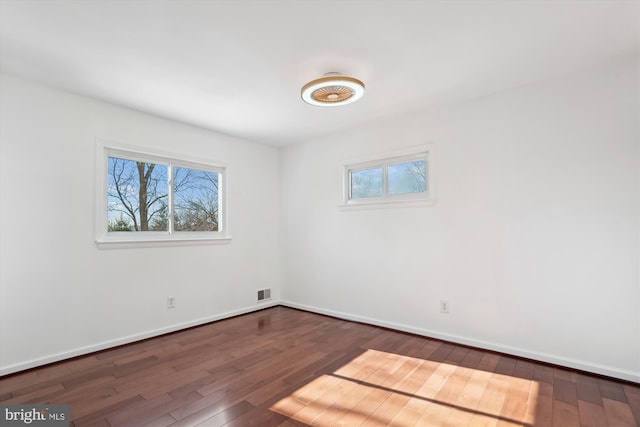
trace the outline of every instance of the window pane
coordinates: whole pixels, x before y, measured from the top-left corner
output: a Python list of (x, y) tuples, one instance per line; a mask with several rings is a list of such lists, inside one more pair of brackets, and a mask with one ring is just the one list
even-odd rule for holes
[(108, 157), (108, 232), (129, 231), (167, 231), (167, 219), (168, 215), (167, 198), (167, 165), (150, 163), (112, 157)]
[(351, 192), (350, 198), (352, 199), (381, 196), (383, 191), (383, 168), (373, 168), (364, 170), (352, 171), (350, 172)]
[(426, 171), (424, 159), (416, 161), (387, 165), (388, 194), (392, 194), (417, 193), (426, 191)]
[(218, 193), (219, 173), (179, 167), (175, 167), (173, 180), (174, 200), (174, 231), (219, 231), (219, 200)]

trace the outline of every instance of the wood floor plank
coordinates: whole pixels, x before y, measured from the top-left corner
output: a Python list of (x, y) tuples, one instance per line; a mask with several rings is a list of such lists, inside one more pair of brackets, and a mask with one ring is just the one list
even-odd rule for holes
[(473, 369), (477, 368), (477, 367), (482, 359), (484, 352), (474, 349), (470, 349), (468, 353), (466, 354), (464, 358), (459, 364), (461, 366)]
[(533, 379), (538, 382), (542, 382), (550, 384), (553, 384), (554, 372), (553, 368), (547, 365), (537, 364), (534, 369)]
[(142, 424), (141, 427), (166, 427), (171, 425), (175, 423), (177, 421), (171, 415), (167, 414), (164, 415), (159, 417), (149, 422)]
[(612, 381), (612, 380), (601, 378), (598, 381), (601, 397), (609, 399), (618, 401), (623, 403), (627, 403), (627, 398), (621, 383)]
[(425, 408), (420, 417), (416, 423), (416, 425), (421, 426), (425, 425), (444, 426), (447, 421), (451, 416), (452, 408), (437, 401), (438, 400), (434, 400), (426, 403)]
[(485, 352), (482, 357), (477, 367), (477, 369), (489, 372), (494, 372), (497, 365), (500, 359), (499, 355), (493, 353), (489, 353)]
[(241, 401), (234, 404), (226, 404), (220, 400), (215, 404), (207, 406), (171, 424), (172, 427), (190, 427), (204, 423), (211, 425), (223, 425), (229, 421), (234, 419), (250, 411), (256, 407), (245, 401)]
[(578, 408), (580, 423), (581, 427), (605, 427), (609, 425), (605, 414), (604, 407), (600, 405), (588, 401), (578, 400)]
[(110, 376), (102, 376), (70, 388), (65, 388), (64, 391), (49, 396), (48, 403), (65, 403), (72, 404), (79, 401), (85, 401), (88, 399), (97, 399), (117, 393), (113, 388), (114, 377)]
[(113, 413), (121, 409), (136, 406), (145, 400), (139, 395), (129, 397), (125, 395), (119, 394), (120, 395), (111, 396), (103, 401), (92, 401), (85, 404), (77, 404), (70, 407), (70, 415), (75, 426), (80, 426), (91, 425), (98, 422), (106, 421), (106, 415)]
[(454, 364), (459, 365), (464, 359), (469, 351), (469, 348), (458, 346), (453, 349), (453, 351), (446, 357), (445, 362)]
[(408, 409), (406, 404), (401, 411), (389, 422), (389, 426), (397, 427), (414, 426), (418, 421), (422, 413), (409, 408)]
[(201, 421), (214, 415), (231, 405), (225, 400), (226, 394), (223, 390), (219, 392), (203, 396), (193, 401), (178, 408), (171, 410), (169, 414), (178, 421), (182, 420), (189, 417), (200, 419)]
[(553, 368), (554, 378), (557, 379), (562, 379), (571, 382), (576, 382), (577, 377), (577, 373), (575, 371), (560, 367), (555, 367)]
[(473, 425), (484, 425), (483, 422), (489, 425), (497, 425), (506, 397), (506, 392), (509, 386), (508, 377), (503, 375), (493, 373), (487, 382), (487, 386), (479, 401), (475, 411), (476, 412), (472, 418)]
[(640, 419), (640, 385), (611, 379), (442, 341), (282, 307), (268, 309), (161, 336), (0, 378), (0, 402), (5, 403), (66, 403), (70, 405), (71, 425), (102, 427), (127, 426), (258, 426), (262, 427), (345, 426), (428, 426), (565, 427), (578, 426), (619, 427), (638, 426)]
[(500, 413), (501, 420), (508, 423), (520, 421), (528, 424), (534, 421), (526, 415), (530, 413), (528, 406), (530, 402), (528, 398), (531, 391), (531, 382), (527, 380), (514, 376), (507, 378), (508, 386), (506, 393), (505, 400)]
[[(535, 426), (546, 427), (552, 425), (553, 405), (553, 387), (550, 383), (544, 382), (537, 382), (537, 392), (535, 398)], [(535, 369), (534, 371), (534, 378), (535, 376)]]
[(64, 386), (58, 383), (50, 385), (31, 391), (28, 393), (20, 394), (7, 400), (1, 403), (6, 404), (13, 404), (32, 403), (37, 404), (42, 403), (46, 403), (49, 398), (56, 395), (64, 390)]
[(391, 421), (402, 409), (405, 406), (413, 392), (419, 385), (414, 383), (410, 379), (416, 371), (421, 363), (418, 359), (403, 356), (399, 358), (402, 364), (392, 371), (390, 371), (388, 376), (378, 386), (386, 393), (379, 396), (380, 404), (365, 420), (361, 425), (363, 427), (369, 427), (379, 425), (388, 425)]
[(556, 378), (554, 384), (554, 399), (560, 401), (567, 403), (574, 406), (577, 405), (577, 397), (576, 384), (570, 381)]
[(535, 425), (537, 406), (538, 408), (538, 400), (540, 388), (540, 384), (529, 379), (529, 393), (527, 397), (527, 402), (526, 404), (527, 408), (523, 420), (526, 425), (531, 426)]
[(628, 405), (625, 404), (619, 401), (606, 398), (603, 398), (603, 404), (606, 416), (609, 426), (624, 427), (637, 427), (633, 414)]
[[(224, 424), (224, 426), (233, 427), (275, 427), (287, 420), (287, 417), (277, 413), (263, 410), (262, 408), (256, 408)], [(202, 427), (207, 427), (213, 425), (206, 422), (201, 424)], [(212, 424), (216, 426), (219, 424)]]
[(636, 386), (633, 386), (629, 384), (624, 384), (623, 387), (626, 397), (637, 424), (640, 426), (640, 385)]
[(74, 427), (111, 427), (109, 423), (106, 419), (102, 418), (87, 422), (85, 422), (77, 421), (73, 423)]
[(336, 420), (342, 416), (354, 406), (357, 404), (358, 399), (355, 390), (360, 387), (358, 382), (342, 379), (339, 385), (332, 390), (322, 395), (315, 401), (311, 402), (314, 412), (305, 411), (306, 405), (302, 405), (299, 401), (295, 401), (301, 405), (296, 412), (288, 412), (293, 413), (292, 418), (298, 421), (311, 425), (335, 425)]
[(361, 425), (363, 427), (371, 427), (379, 425), (390, 425), (392, 420), (400, 413), (410, 398), (406, 395), (395, 393), (390, 393), (377, 409), (371, 413), (368, 417)]
[(596, 380), (590, 377), (583, 375), (578, 375), (578, 378), (575, 384), (576, 384), (577, 397), (578, 399), (586, 402), (590, 402), (596, 405), (602, 406), (602, 398), (598, 384)]
[(510, 376), (515, 369), (516, 364), (517, 360), (513, 358), (505, 356), (501, 356), (494, 370), (495, 373)]
[(563, 401), (557, 400), (553, 400), (552, 421), (552, 427), (580, 427), (580, 421), (577, 406), (571, 404)]
[(476, 409), (487, 387), (488, 382), (492, 375), (492, 373), (480, 370), (474, 370), (471, 375), (465, 386), (462, 390), (456, 402), (457, 405), (475, 412)]
[[(402, 366), (406, 366), (405, 375), (408, 370), (412, 370), (416, 366), (411, 367), (411, 362), (408, 358), (379, 351), (366, 354), (365, 360), (376, 368), (370, 375), (364, 379), (358, 379), (359, 385), (353, 393), (361, 392), (362, 399), (348, 412), (336, 421), (337, 425), (360, 425), (364, 423), (371, 424), (381, 425), (377, 415), (373, 415), (376, 411), (387, 399), (392, 394), (393, 386), (404, 379), (404, 375), (395, 376), (394, 373), (400, 370)], [(389, 419), (393, 417), (394, 413)]]
[[(256, 417), (252, 416), (249, 420), (242, 420), (239, 424), (235, 421), (247, 414), (251, 414), (255, 407), (247, 402), (241, 401), (218, 413), (214, 416), (207, 419), (200, 423), (195, 425), (205, 427), (212, 427), (238, 425), (243, 425), (243, 421), (246, 425), (250, 425), (247, 421), (257, 422)], [(180, 425), (192, 425), (194, 424), (188, 424), (180, 423)]]
[(119, 426), (138, 425), (147, 423), (159, 418), (159, 416), (169, 414), (173, 409), (181, 407), (186, 404), (190, 403), (202, 397), (197, 392), (193, 392), (178, 398), (173, 398), (167, 394), (158, 396), (134, 407), (118, 411), (105, 417), (113, 427)]

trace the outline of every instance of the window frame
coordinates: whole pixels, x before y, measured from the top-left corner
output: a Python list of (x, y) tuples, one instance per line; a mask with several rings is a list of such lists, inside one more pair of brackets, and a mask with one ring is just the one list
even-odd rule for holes
[[(435, 149), (434, 144), (424, 144), (391, 152), (381, 153), (377, 155), (356, 159), (342, 163), (342, 197), (339, 207), (343, 209), (365, 209), (410, 206), (434, 206), (436, 202), (435, 181)], [(388, 194), (388, 180), (387, 167), (393, 165), (424, 159), (425, 165), (426, 191), (394, 194)], [(382, 195), (358, 198), (351, 198), (351, 173), (374, 168), (382, 168)]]
[[(99, 138), (96, 141), (96, 216), (95, 241), (99, 248), (144, 247), (182, 245), (230, 243), (231, 239), (228, 226), (227, 185), (228, 165), (223, 162), (189, 158), (185, 156), (116, 142)], [(168, 178), (167, 183), (167, 197), (170, 208), (168, 231), (120, 232), (108, 232), (108, 162), (110, 157), (156, 164), (166, 166)], [(218, 231), (173, 231), (173, 167), (180, 167), (218, 173), (218, 192), (219, 208)]]

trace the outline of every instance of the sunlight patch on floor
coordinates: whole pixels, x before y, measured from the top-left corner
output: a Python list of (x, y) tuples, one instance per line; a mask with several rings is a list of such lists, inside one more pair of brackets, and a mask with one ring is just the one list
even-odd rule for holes
[(390, 425), (407, 426), (482, 425), (529, 426), (534, 424), (538, 383), (534, 381), (455, 365), (426, 360), (370, 349), (332, 373), (320, 376), (273, 405), (271, 410), (306, 424), (314, 426), (345, 426), (354, 425), (385, 426)]

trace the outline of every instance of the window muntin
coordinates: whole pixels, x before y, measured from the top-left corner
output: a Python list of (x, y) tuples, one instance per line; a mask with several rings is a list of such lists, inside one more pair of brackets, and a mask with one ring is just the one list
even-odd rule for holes
[(196, 162), (171, 156), (146, 153), (134, 149), (109, 147), (99, 143), (98, 160), (102, 167), (98, 173), (99, 193), (96, 238), (97, 244), (168, 241), (230, 241), (226, 228), (225, 166)]
[(425, 205), (432, 205), (436, 202), (432, 179), (431, 160), (432, 149), (430, 144), (421, 146), (414, 151), (407, 150), (376, 159), (357, 162), (344, 165), (344, 186), (343, 207), (362, 207), (410, 202)]

